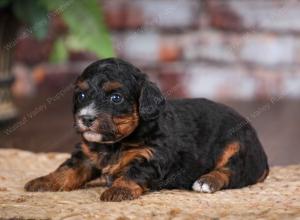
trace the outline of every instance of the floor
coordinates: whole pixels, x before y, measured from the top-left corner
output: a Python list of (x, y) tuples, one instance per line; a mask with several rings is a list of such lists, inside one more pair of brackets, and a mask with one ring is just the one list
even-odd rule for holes
[[(49, 88), (40, 91), (38, 96), (30, 98), (15, 100), (20, 111), (20, 117), (14, 123), (2, 128), (0, 132), (1, 148), (16, 148), (38, 152), (48, 152), (52, 151), (59, 152), (70, 152), (75, 144), (79, 139), (73, 128), (73, 121), (71, 111), (72, 89), (66, 89), (62, 90)], [(300, 128), (300, 119), (299, 115), (300, 101), (282, 100), (265, 100), (267, 101), (245, 102), (238, 101), (224, 102), (234, 108), (250, 120), (256, 129), (261, 140), (268, 155), (270, 164), (273, 165), (280, 165), (295, 164), (300, 162), (300, 148), (299, 144)]]
[(5, 220), (12, 219), (66, 219), (70, 220), (81, 219), (99, 219), (103, 220), (122, 219), (168, 220), (173, 219), (241, 219), (245, 220), (262, 219), (300, 219), (300, 165), (294, 165), (283, 167), (275, 167), (271, 169), (270, 174), (264, 182), (240, 189), (218, 191), (212, 194), (183, 190), (164, 190), (157, 192), (148, 192), (136, 200), (119, 202), (103, 202), (99, 199), (105, 188), (95, 185), (69, 192), (25, 192), (23, 188), (26, 182), (39, 176), (44, 175), (52, 171), (65, 160), (68, 155), (51, 153), (45, 154), (36, 154), (25, 151), (0, 149), (0, 218)]

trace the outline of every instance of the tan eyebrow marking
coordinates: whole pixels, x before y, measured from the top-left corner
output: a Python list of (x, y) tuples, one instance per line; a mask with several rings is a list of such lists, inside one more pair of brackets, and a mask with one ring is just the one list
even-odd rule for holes
[(89, 88), (89, 84), (85, 81), (79, 81), (78, 80), (77, 85), (81, 90), (88, 90)]
[(122, 84), (118, 82), (114, 81), (112, 82), (108, 82), (104, 83), (102, 88), (105, 92), (109, 92), (116, 89), (123, 87), (123, 84)]

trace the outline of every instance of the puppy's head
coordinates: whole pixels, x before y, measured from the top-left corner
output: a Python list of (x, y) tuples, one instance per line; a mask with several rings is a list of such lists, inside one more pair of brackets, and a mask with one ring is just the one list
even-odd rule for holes
[(155, 84), (149, 81), (146, 75), (142, 73), (139, 69), (128, 63), (122, 60), (114, 58), (111, 58), (97, 61), (88, 66), (77, 80), (75, 85), (75, 89), (73, 101), (74, 104), (73, 109), (75, 124), (77, 129), (82, 135), (84, 139), (90, 142), (107, 143), (114, 143), (130, 135), (137, 128), (141, 121), (146, 121), (155, 120), (161, 113), (165, 104), (165, 100), (162, 94)]

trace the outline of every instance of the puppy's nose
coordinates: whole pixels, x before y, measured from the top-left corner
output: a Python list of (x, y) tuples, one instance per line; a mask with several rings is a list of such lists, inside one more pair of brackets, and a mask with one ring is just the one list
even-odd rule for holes
[(95, 121), (96, 117), (89, 115), (85, 115), (81, 116), (81, 118), (82, 122), (85, 126), (90, 127), (94, 121)]

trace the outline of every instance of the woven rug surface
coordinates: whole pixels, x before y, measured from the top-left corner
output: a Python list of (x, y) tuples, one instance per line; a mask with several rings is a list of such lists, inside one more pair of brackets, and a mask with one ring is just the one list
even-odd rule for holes
[(273, 167), (268, 178), (265, 182), (241, 189), (221, 191), (213, 194), (206, 194), (189, 191), (175, 190), (166, 190), (147, 194), (136, 200), (120, 202), (101, 202), (99, 198), (105, 188), (97, 187), (82, 189), (70, 192), (48, 192), (30, 193), (23, 190), (24, 184), (31, 179), (48, 173), (53, 170), (69, 156), (68, 154), (54, 153), (43, 153), (37, 154), (29, 152), (12, 149), (0, 149), (0, 219), (76, 219), (117, 219), (121, 220), (130, 219), (244, 219), (300, 219), (300, 164), (283, 167)]

